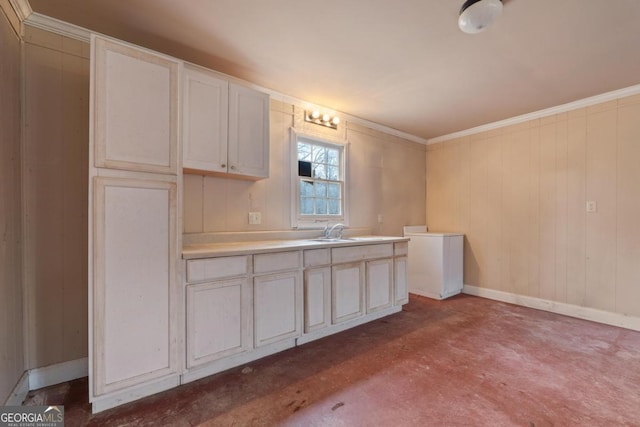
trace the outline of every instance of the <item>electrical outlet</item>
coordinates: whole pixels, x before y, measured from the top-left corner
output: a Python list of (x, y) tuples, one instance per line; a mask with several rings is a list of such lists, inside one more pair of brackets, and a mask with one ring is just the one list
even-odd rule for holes
[(248, 217), (248, 221), (250, 225), (257, 225), (261, 224), (261, 212), (249, 212)]
[(378, 214), (378, 223), (381, 224), (383, 223), (384, 219), (384, 218), (383, 214)]
[(587, 201), (586, 204), (586, 212), (589, 213), (593, 213), (597, 212), (597, 202), (595, 201)]

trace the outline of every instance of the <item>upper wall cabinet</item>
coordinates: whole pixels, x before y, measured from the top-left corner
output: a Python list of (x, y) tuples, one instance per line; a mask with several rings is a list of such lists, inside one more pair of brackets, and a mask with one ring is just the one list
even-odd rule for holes
[(183, 115), (183, 167), (196, 170), (227, 173), (228, 112), (228, 81), (216, 77), (210, 73), (185, 66), (184, 72)]
[(225, 81), (213, 73), (185, 64), (184, 73), (183, 125), (183, 166), (187, 172), (191, 171), (204, 173), (225, 174), (253, 179), (267, 178), (269, 174), (269, 96), (256, 90)]
[(121, 43), (96, 37), (93, 62), (95, 85), (95, 102), (94, 117), (95, 167), (170, 174), (177, 174), (178, 111), (179, 103), (179, 71), (181, 63), (168, 57), (156, 54)]

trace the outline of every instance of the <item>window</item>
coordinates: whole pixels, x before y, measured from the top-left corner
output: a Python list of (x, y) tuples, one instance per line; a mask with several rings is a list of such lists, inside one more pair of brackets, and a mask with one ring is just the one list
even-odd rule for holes
[(292, 227), (307, 228), (323, 227), (326, 222), (346, 222), (347, 216), (345, 210), (345, 145), (326, 141), (292, 132), (292, 173), (294, 177), (292, 181), (292, 200), (295, 205), (292, 209)]

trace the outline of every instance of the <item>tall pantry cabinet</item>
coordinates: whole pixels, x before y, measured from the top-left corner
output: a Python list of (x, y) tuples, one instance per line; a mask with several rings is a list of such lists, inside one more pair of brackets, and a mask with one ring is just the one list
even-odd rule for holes
[(89, 238), (89, 364), (90, 398), (95, 412), (179, 385), (181, 364), (179, 331), (180, 323), (180, 276), (181, 232), (179, 205), (180, 172), (179, 151), (180, 62), (172, 58), (126, 44), (93, 35), (91, 67)]

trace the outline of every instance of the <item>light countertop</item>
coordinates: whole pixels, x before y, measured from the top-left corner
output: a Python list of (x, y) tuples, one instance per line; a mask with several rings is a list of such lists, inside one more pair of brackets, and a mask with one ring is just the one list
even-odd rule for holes
[(259, 253), (275, 252), (291, 250), (316, 249), (331, 247), (359, 246), (383, 243), (406, 242), (409, 238), (402, 237), (380, 236), (357, 236), (341, 240), (323, 241), (308, 239), (284, 240), (272, 240), (240, 242), (209, 243), (189, 244), (183, 246), (182, 255), (182, 259), (195, 259), (221, 256), (244, 255)]

